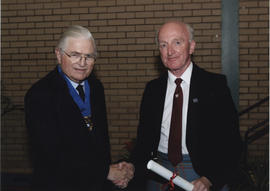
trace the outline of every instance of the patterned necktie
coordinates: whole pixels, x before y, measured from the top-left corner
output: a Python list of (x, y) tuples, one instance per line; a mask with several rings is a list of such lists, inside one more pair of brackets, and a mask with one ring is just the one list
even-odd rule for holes
[(79, 95), (83, 101), (85, 100), (85, 96), (84, 92), (83, 87), (80, 83), (76, 88), (78, 90), (79, 94)]
[(181, 85), (182, 79), (178, 77), (175, 81), (175, 82), (177, 86), (175, 90), (173, 101), (173, 106), (171, 118), (171, 122), (169, 138), (168, 149), (168, 157), (172, 164), (175, 166), (182, 161), (182, 114), (183, 96), (182, 89), (180, 83)]

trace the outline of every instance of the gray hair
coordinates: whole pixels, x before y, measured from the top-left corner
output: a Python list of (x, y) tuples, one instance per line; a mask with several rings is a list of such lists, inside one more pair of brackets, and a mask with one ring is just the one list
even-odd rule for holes
[(190, 41), (194, 40), (194, 30), (189, 24), (185, 24), (187, 28), (189, 35), (189, 41), (192, 42)]
[(94, 48), (94, 54), (97, 55), (97, 51), (95, 42), (94, 38), (91, 33), (87, 28), (77, 25), (72, 25), (74, 26), (70, 26), (61, 36), (56, 47), (57, 48), (60, 50), (65, 50), (67, 42), (67, 41), (70, 37), (74, 38), (78, 38), (82, 37), (86, 39), (88, 39), (92, 41)]
[[(194, 41), (193, 37), (194, 39), (194, 29), (188, 24), (182, 22), (176, 21), (171, 21), (171, 22), (180, 24), (181, 23), (185, 25), (189, 34), (189, 41), (190, 43), (193, 39)], [(159, 39), (158, 38), (160, 30), (159, 28), (156, 32), (156, 38), (155, 36), (156, 40), (156, 44), (159, 45)]]

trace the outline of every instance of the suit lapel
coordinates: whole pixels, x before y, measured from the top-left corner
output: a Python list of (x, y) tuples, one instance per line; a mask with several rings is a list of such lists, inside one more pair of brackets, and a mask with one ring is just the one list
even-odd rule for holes
[(161, 127), (163, 115), (164, 107), (165, 100), (167, 88), (167, 79), (168, 77), (167, 72), (164, 74), (157, 80), (155, 93), (156, 95), (156, 99), (154, 100), (156, 104), (155, 103), (156, 108), (153, 110), (157, 112), (156, 124), (155, 135), (156, 136), (154, 136), (156, 140), (153, 142), (155, 143), (154, 147), (157, 150), (160, 138)]
[(56, 74), (52, 81), (53, 81), (53, 85), (56, 93), (57, 99), (59, 104), (57, 104), (59, 116), (64, 119), (72, 119), (74, 122), (77, 121), (77, 124), (81, 124), (73, 127), (75, 127), (79, 126), (80, 127), (84, 127), (84, 122), (79, 108), (73, 99), (69, 92), (69, 90), (65, 80), (63, 79), (57, 70), (57, 67), (55, 71)]
[(160, 120), (160, 124), (161, 124), (163, 115), (165, 99), (166, 95), (167, 87), (167, 80), (168, 76), (166, 72), (165, 74), (161, 76), (160, 81), (160, 82), (157, 95), (158, 97), (158, 102), (156, 102), (160, 104), (157, 104), (158, 108), (157, 107), (157, 111), (159, 111)]
[[(190, 86), (189, 99), (188, 108), (187, 121), (186, 138), (186, 142), (189, 152), (193, 152), (191, 150), (191, 144), (196, 144), (196, 140), (197, 140), (196, 136), (198, 135), (196, 127), (197, 128), (198, 127), (200, 122), (198, 121), (200, 114), (200, 92), (203, 92), (202, 88), (204, 84), (201, 80), (201, 69), (197, 66), (194, 63), (191, 79)], [(192, 147), (194, 150), (194, 145)]]

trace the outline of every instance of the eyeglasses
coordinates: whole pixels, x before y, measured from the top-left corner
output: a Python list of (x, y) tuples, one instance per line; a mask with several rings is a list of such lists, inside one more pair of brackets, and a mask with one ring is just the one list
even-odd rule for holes
[(67, 53), (67, 52), (61, 49), (62, 52), (66, 54), (65, 55), (69, 57), (71, 61), (71, 62), (76, 63), (76, 62), (80, 62), (82, 58), (84, 58), (86, 62), (86, 63), (90, 64), (96, 61), (96, 55), (94, 54), (84, 54), (76, 52)]

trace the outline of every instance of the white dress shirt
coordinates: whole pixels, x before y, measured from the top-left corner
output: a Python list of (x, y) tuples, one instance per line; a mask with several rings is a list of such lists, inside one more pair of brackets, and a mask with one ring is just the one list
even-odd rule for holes
[[(168, 143), (170, 130), (171, 116), (172, 114), (173, 98), (176, 87), (175, 81), (176, 77), (169, 70), (168, 72), (167, 90), (166, 93), (165, 102), (162, 121), (161, 128), (160, 143), (159, 141), (158, 151), (164, 153), (168, 153)], [(183, 92), (183, 96), (182, 125), (182, 154), (188, 154), (188, 151), (186, 145), (186, 129), (187, 119), (188, 103), (189, 95), (190, 83), (191, 75), (193, 67), (193, 64), (191, 63), (186, 70), (182, 75), (180, 78), (182, 79), (181, 87)]]
[[(68, 78), (67, 78), (72, 85), (74, 89), (75, 89), (79, 96), (79, 93), (77, 89), (76, 89), (79, 84), (80, 83), (73, 82), (75, 81), (73, 81)], [(80, 84), (83, 86), (84, 93), (85, 91), (84, 81), (81, 83)]]

